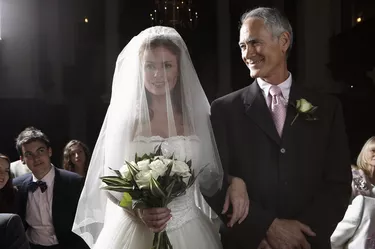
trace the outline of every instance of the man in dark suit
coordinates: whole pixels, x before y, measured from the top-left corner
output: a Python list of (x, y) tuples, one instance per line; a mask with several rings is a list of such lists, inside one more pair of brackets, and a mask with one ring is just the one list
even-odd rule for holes
[(78, 201), (83, 185), (83, 178), (77, 174), (54, 167), (51, 163), (50, 158), (52, 154), (49, 140), (46, 135), (39, 130), (30, 126), (20, 133), (16, 140), (16, 147), (20, 155), (21, 161), (26, 164), (32, 173), (27, 174), (14, 179), (14, 185), (18, 187), (19, 207), (19, 214), (23, 222), (26, 229), (26, 233), (32, 249), (52, 248), (61, 249), (81, 249), (89, 248), (82, 239), (71, 231)]
[[(240, 177), (246, 182), (250, 203), (249, 215), (242, 223), (223, 230), (222, 237), (224, 248), (232, 249), (281, 248), (301, 248), (330, 249), (330, 237), (337, 224), (342, 218), (348, 205), (350, 194), (351, 175), (349, 154), (342, 112), (340, 103), (336, 98), (305, 89), (292, 79), (292, 75), (287, 68), (287, 56), (291, 48), (293, 32), (288, 20), (275, 9), (267, 8), (258, 8), (244, 14), (241, 21), (240, 38), (239, 43), (243, 60), (250, 71), (250, 76), (256, 80), (249, 86), (214, 101), (211, 110), (212, 123), (225, 174)], [(221, 213), (228, 185), (225, 179), (221, 191), (207, 200), (217, 213)], [(225, 222), (228, 218), (221, 215)]]
[(4, 214), (0, 214), (0, 249), (30, 249), (29, 243), (26, 237), (24, 229), (21, 218), (15, 214), (8, 214), (2, 213)]

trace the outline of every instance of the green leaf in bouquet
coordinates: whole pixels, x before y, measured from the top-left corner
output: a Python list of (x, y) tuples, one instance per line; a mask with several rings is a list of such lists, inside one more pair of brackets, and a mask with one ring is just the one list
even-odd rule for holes
[(140, 172), (140, 170), (138, 170), (135, 166), (130, 163), (126, 161), (126, 163), (128, 167), (132, 179), (131, 180), (133, 184), (133, 185), (137, 186), (137, 184), (135, 180), (135, 177), (138, 172)]
[(170, 176), (172, 169), (174, 161), (172, 161), (167, 165), (167, 169), (163, 177), (159, 177), (161, 178), (160, 183), (161, 181), (163, 186), (168, 186), (170, 184), (171, 178)]
[(168, 156), (168, 159), (173, 160), (175, 160), (174, 156), (174, 152), (169, 158)]
[(108, 185), (112, 186), (112, 185), (116, 186), (129, 185), (133, 185), (121, 177), (115, 176), (104, 176), (99, 178)]
[(166, 194), (164, 192), (158, 181), (156, 180), (152, 177), (151, 178), (149, 184), (151, 193), (155, 196), (158, 197), (166, 198)]
[(109, 190), (109, 191), (124, 192), (128, 192), (129, 194), (134, 190), (133, 187), (119, 186), (105, 186), (103, 187), (102, 188), (102, 189)]
[(171, 198), (170, 197), (172, 193), (172, 191), (176, 182), (176, 179), (173, 179), (169, 185), (167, 185), (166, 190), (167, 194), (167, 198)]
[(135, 153), (135, 163), (137, 164), (139, 160), (140, 162), (140, 156), (139, 158), (137, 153)]
[(155, 154), (154, 157), (157, 156), (161, 156), (162, 154), (161, 148), (161, 144), (157, 146), (156, 146), (154, 154)]
[(151, 159), (150, 156), (151, 155), (145, 154), (140, 158), (140, 161), (147, 160), (147, 159)]
[(143, 209), (148, 207), (146, 203), (145, 204), (144, 200), (140, 199), (142, 200), (136, 200), (132, 202), (132, 209)]
[(117, 176), (122, 178), (123, 177), (120, 171), (118, 170), (112, 169), (110, 166), (109, 169), (116, 173)]
[(122, 207), (126, 208), (127, 207), (131, 206), (132, 204), (132, 197), (129, 193), (125, 192), (124, 192), (122, 200), (121, 200), (119, 205)]

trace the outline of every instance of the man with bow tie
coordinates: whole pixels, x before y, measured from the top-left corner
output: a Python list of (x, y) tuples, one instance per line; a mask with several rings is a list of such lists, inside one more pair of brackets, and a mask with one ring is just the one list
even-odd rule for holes
[(83, 178), (77, 174), (56, 168), (51, 163), (50, 158), (52, 155), (52, 151), (49, 140), (45, 134), (39, 130), (33, 127), (29, 127), (20, 133), (16, 140), (16, 147), (22, 161), (31, 171), (31, 173), (16, 178), (12, 181), (18, 189), (19, 198), (18, 209), (26, 230), (27, 237), (30, 243), (31, 249), (42, 249), (46, 248), (61, 249), (82, 249), (89, 248), (82, 239), (73, 233), (71, 231), (78, 201), (83, 185)]

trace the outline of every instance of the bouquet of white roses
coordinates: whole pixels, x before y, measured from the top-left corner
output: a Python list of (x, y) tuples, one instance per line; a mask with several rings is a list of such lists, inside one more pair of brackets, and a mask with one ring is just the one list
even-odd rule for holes
[[(196, 178), (191, 167), (191, 161), (180, 161), (175, 159), (174, 156), (168, 157), (164, 157), (161, 152), (161, 146), (157, 146), (154, 153), (146, 154), (140, 157), (136, 153), (134, 161), (130, 162), (126, 161), (124, 166), (119, 170), (113, 170), (116, 175), (112, 176), (104, 176), (100, 178), (105, 184), (103, 189), (111, 191), (124, 192), (123, 197), (120, 203), (122, 207), (142, 208), (165, 207), (175, 198), (184, 194), (189, 187), (193, 184)], [(152, 249), (173, 249), (165, 230), (154, 235), (153, 245)]]

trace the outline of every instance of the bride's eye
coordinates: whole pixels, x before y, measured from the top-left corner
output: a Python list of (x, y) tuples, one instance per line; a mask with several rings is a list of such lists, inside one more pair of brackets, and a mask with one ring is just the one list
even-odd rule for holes
[(151, 70), (155, 69), (155, 66), (153, 64), (149, 63), (145, 65), (145, 69)]
[(170, 63), (165, 63), (164, 66), (165, 69), (169, 69), (173, 67), (174, 66)]

